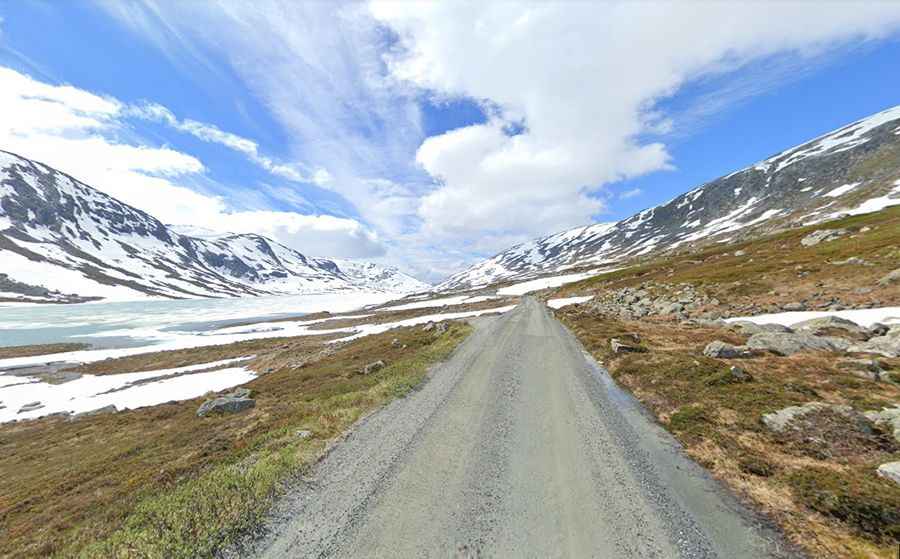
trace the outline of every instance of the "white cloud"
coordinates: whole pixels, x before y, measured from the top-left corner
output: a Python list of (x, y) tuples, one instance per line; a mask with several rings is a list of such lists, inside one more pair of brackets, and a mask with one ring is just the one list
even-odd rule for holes
[[(800, 67), (823, 60), (835, 47), (883, 37), (900, 22), (900, 3), (772, 3), (445, 2), (295, 3), (266, 0), (218, 4), (148, 0), (125, 3), (99, 0), (113, 16), (160, 48), (178, 65), (190, 58), (214, 72), (219, 71), (211, 59), (223, 60), (283, 126), (304, 176), (312, 169), (328, 170), (318, 180), (348, 200), (392, 247), (391, 256), (431, 274), (528, 238), (585, 223), (605, 208), (600, 195), (605, 184), (675, 166), (664, 142), (681, 133), (694, 121), (777, 84), (790, 65), (747, 77), (747, 64), (773, 57), (792, 57)], [(425, 139), (416, 95), (440, 99), (467, 98), (483, 103), (490, 121)], [(689, 111), (667, 115), (658, 104), (687, 85), (712, 76), (725, 77), (722, 88)], [(399, 35), (399, 44), (386, 42), (381, 23)], [(219, 143), (230, 142), (252, 158), (251, 147), (216, 135)], [(507, 136), (509, 124), (523, 124), (522, 134)]]
[(280, 163), (267, 156), (260, 154), (258, 144), (254, 141), (229, 132), (224, 131), (214, 125), (189, 119), (180, 120), (167, 108), (155, 103), (145, 103), (140, 105), (128, 108), (128, 114), (141, 118), (162, 122), (181, 132), (186, 133), (206, 142), (219, 144), (239, 152), (264, 169), (277, 176), (298, 182), (309, 182), (325, 186), (330, 180), (330, 175), (326, 169), (320, 168), (311, 171), (298, 164)]
[(634, 188), (622, 192), (618, 195), (619, 199), (629, 199), (639, 196), (644, 192), (639, 188)]
[(197, 2), (133, 2), (124, 7), (120, 2), (99, 2), (114, 17), (180, 63), (193, 54), (201, 65), (209, 65), (209, 59), (196, 53), (212, 53), (240, 77), (252, 95), (261, 100), (284, 129), (291, 143), (288, 147), (296, 160), (304, 162), (303, 172), (321, 186), (331, 189), (353, 205), (363, 220), (380, 232), (382, 238), (402, 243), (400, 235), (419, 226), (417, 212), (420, 197), (433, 187), (415, 163), (415, 153), (423, 138), (419, 105), (412, 93), (387, 80), (383, 59), (384, 33), (363, 5), (322, 2), (303, 3), (270, 1), (216, 4)]
[[(291, 212), (235, 209), (223, 198), (206, 194), (192, 187), (209, 181), (204, 177), (205, 167), (199, 159), (167, 147), (156, 147), (143, 144), (122, 120), (135, 115), (135, 110), (116, 100), (67, 85), (60, 86), (43, 83), (11, 69), (0, 68), (0, 148), (52, 166), (122, 201), (145, 211), (167, 223), (188, 224), (223, 232), (253, 232), (269, 236), (304, 253), (328, 256), (357, 257), (382, 255), (385, 248), (377, 235), (355, 220), (318, 215), (303, 215)], [(259, 155), (254, 143), (201, 122), (175, 120), (173, 115), (171, 125), (249, 155)], [(165, 107), (155, 106), (160, 113), (171, 115)]]
[[(440, 96), (476, 98), (492, 108), (490, 121), (426, 139), (417, 152), (417, 162), (440, 183), (438, 189), (423, 196), (419, 210), (426, 232), (439, 238), (482, 240), (487, 233), (537, 235), (590, 221), (603, 204), (589, 195), (608, 183), (670, 167), (670, 156), (664, 144), (644, 140), (645, 135), (671, 132), (679, 126), (657, 108), (657, 103), (697, 78), (728, 73), (775, 54), (812, 58), (846, 42), (884, 37), (900, 24), (900, 4), (894, 3), (713, 3), (452, 3), (375, 2), (370, 3), (371, 14), (398, 33), (401, 43), (387, 57), (394, 78)], [(524, 132), (513, 137), (502, 133), (505, 125), (524, 122)]]

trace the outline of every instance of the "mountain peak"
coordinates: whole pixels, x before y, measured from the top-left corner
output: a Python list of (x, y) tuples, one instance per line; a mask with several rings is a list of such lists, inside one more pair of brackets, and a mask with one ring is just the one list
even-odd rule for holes
[(45, 165), (8, 152), (0, 152), (0, 253), (5, 271), (0, 286), (0, 299), (42, 302), (72, 302), (97, 299), (126, 300), (148, 297), (180, 298), (199, 297), (226, 297), (372, 290), (395, 293), (426, 290), (429, 286), (396, 270), (375, 265), (308, 257), (259, 234), (220, 234), (193, 226), (168, 226), (148, 214), (119, 201)]
[(829, 220), (848, 214), (866, 213), (900, 203), (900, 105), (859, 120), (800, 145), (780, 152), (767, 159), (700, 186), (665, 203), (642, 211), (619, 222), (583, 226), (515, 246), (452, 276), (435, 288), (439, 290), (456, 290), (482, 286), (499, 281), (520, 279), (570, 268), (613, 263), (642, 257), (648, 254), (681, 249), (698, 244), (742, 239), (783, 228)]

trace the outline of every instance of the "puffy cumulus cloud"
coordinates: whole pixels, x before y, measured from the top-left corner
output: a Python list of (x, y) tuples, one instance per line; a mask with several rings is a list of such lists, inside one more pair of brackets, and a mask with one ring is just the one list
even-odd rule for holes
[[(10, 69), (0, 67), (0, 148), (49, 165), (128, 204), (143, 210), (167, 223), (188, 224), (221, 232), (253, 232), (269, 236), (304, 253), (348, 257), (381, 256), (385, 248), (376, 234), (356, 220), (280, 211), (235, 209), (226, 199), (203, 192), (205, 167), (197, 157), (169, 148), (144, 145), (125, 120), (134, 117), (149, 118), (148, 107), (130, 107), (115, 99), (66, 85), (47, 84)], [(255, 143), (200, 122), (176, 119), (166, 108), (154, 104), (151, 108), (160, 115), (152, 117), (199, 137), (261, 159)]]
[(884, 37), (900, 24), (900, 3), (779, 2), (776, 10), (771, 4), (754, 2), (738, 3), (550, 3), (412, 3), (375, 0), (368, 5), (373, 16), (398, 34), (398, 44), (387, 56), (393, 78), (440, 96), (472, 98), (481, 102), (491, 116), (486, 123), (458, 129), (424, 140), (415, 158), (438, 183), (438, 189), (423, 196), (419, 209), (426, 233), (481, 242), (489, 235), (537, 235), (588, 222), (603, 206), (591, 195), (605, 184), (667, 168), (673, 164), (662, 140), (647, 141), (648, 135), (670, 133), (679, 123), (659, 111), (657, 102), (676, 93), (686, 83), (705, 76), (723, 75), (775, 54), (813, 58), (847, 42)]

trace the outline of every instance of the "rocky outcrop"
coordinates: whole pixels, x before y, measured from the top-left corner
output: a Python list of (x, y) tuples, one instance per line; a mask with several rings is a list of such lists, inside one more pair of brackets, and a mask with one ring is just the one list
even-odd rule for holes
[(801, 239), (801, 245), (808, 247), (817, 245), (823, 242), (827, 242), (835, 240), (848, 233), (847, 229), (823, 229), (812, 232)]
[(853, 344), (847, 350), (853, 352), (871, 353), (881, 355), (885, 357), (900, 357), (900, 327), (896, 326), (892, 326), (884, 335), (872, 337), (865, 341)]
[(796, 332), (800, 332), (820, 336), (832, 335), (862, 340), (868, 339), (871, 335), (869, 330), (849, 320), (834, 316), (826, 316), (795, 323), (791, 328)]
[(638, 288), (628, 287), (598, 294), (586, 305), (591, 311), (628, 320), (632, 320), (650, 316), (666, 316), (681, 319), (699, 315), (702, 308), (720, 304), (719, 300), (704, 293), (690, 284), (672, 284), (648, 283)]
[(204, 417), (209, 415), (222, 414), (231, 414), (240, 412), (255, 407), (255, 400), (250, 398), (251, 390), (244, 388), (238, 388), (232, 392), (216, 398), (206, 400), (198, 409), (196, 413), (198, 417)]
[(803, 333), (780, 333), (768, 332), (755, 334), (749, 338), (746, 345), (751, 349), (767, 351), (783, 356), (788, 356), (805, 350), (822, 351), (846, 351), (850, 346), (850, 342), (842, 338), (825, 336), (821, 337)]
[(736, 346), (718, 340), (709, 343), (704, 349), (703, 354), (709, 357), (729, 359), (747, 357), (750, 355), (750, 351), (746, 347), (740, 346)]

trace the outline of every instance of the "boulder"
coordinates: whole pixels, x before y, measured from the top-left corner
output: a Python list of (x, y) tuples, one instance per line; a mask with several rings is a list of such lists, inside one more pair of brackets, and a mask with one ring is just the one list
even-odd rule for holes
[(430, 331), (434, 329), (435, 325), (435, 323), (431, 321), (429, 321), (422, 327), (422, 331)]
[(806, 310), (807, 306), (801, 302), (793, 302), (784, 304), (781, 308), (785, 311), (791, 312), (802, 311)]
[(849, 320), (834, 316), (824, 316), (826, 317), (815, 318), (803, 321), (793, 324), (792, 329), (796, 332), (801, 332), (819, 336), (831, 334), (839, 331), (853, 338), (863, 340), (867, 339), (870, 335), (869, 330)]
[(75, 414), (71, 418), (72, 420), (99, 415), (111, 413), (118, 413), (118, 408), (114, 404), (110, 404), (101, 408)]
[(248, 398), (237, 398), (230, 396), (224, 396), (205, 401), (198, 409), (196, 413), (198, 417), (203, 417), (213, 414), (229, 414), (236, 413), (255, 407), (255, 400)]
[(747, 254), (745, 250), (739, 250), (734, 253), (735, 258), (736, 257), (741, 257), (746, 255)]
[(900, 486), (900, 461), (881, 464), (876, 471), (879, 476), (894, 482)]
[(876, 425), (890, 432), (896, 441), (900, 444), (900, 404), (892, 408), (884, 408), (879, 411), (868, 411), (863, 414)]
[(735, 321), (728, 323), (732, 326), (738, 328), (743, 334), (750, 335), (770, 332), (779, 333), (792, 333), (791, 329), (780, 324), (773, 323), (759, 324), (749, 321), (741, 320), (743, 321)]
[(312, 431), (308, 430), (298, 430), (296, 434), (297, 437), (301, 439), (308, 439), (312, 438), (313, 434)]
[(801, 245), (808, 247), (817, 245), (822, 242), (830, 242), (848, 233), (846, 229), (822, 229), (813, 232), (805, 236), (801, 241)]
[(885, 286), (893, 285), (900, 283), (900, 268), (899, 268), (892, 271), (885, 276), (878, 280), (878, 285)]
[(770, 430), (776, 433), (783, 433), (791, 429), (795, 428), (794, 423), (808, 415), (825, 411), (830, 411), (840, 415), (855, 419), (866, 418), (854, 410), (850, 406), (830, 404), (822, 402), (811, 402), (797, 406), (790, 406), (769, 414), (763, 414), (762, 419), (762, 423)]
[(891, 328), (885, 335), (870, 338), (866, 341), (857, 343), (850, 346), (847, 351), (852, 352), (869, 353), (878, 354), (887, 357), (900, 357), (900, 331)]
[(755, 334), (748, 339), (746, 346), (751, 349), (763, 350), (784, 356), (792, 355), (804, 350), (823, 351), (846, 351), (850, 346), (850, 342), (841, 338), (822, 336), (815, 336), (804, 333), (780, 333), (768, 332)]
[(635, 352), (642, 352), (646, 350), (638, 346), (629, 344), (624, 342), (618, 338), (612, 338), (610, 341), (610, 345), (613, 352), (617, 354)]
[(715, 358), (722, 358), (726, 359), (739, 358), (748, 356), (748, 352), (747, 349), (741, 346), (737, 346), (724, 342), (716, 340), (707, 344), (703, 351), (704, 355)]
[(368, 375), (374, 373), (384, 368), (386, 364), (383, 360), (379, 360), (368, 364), (363, 368), (362, 375)]

